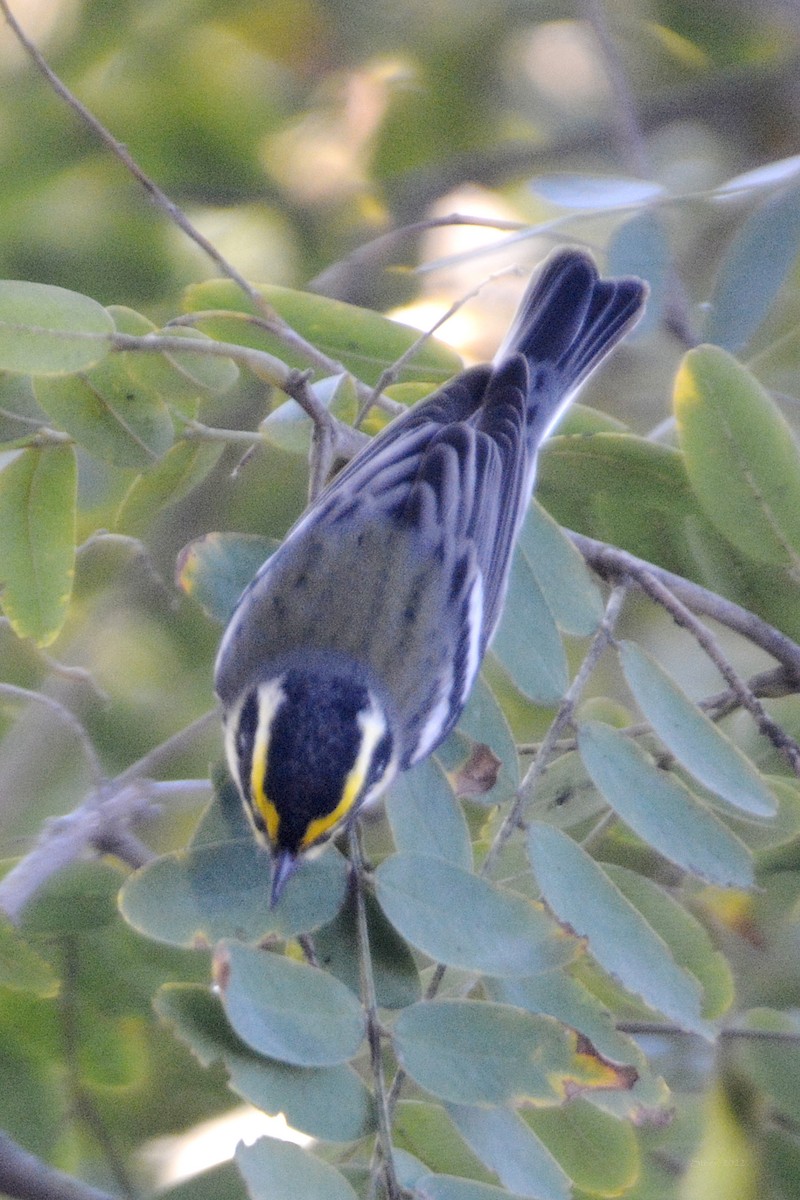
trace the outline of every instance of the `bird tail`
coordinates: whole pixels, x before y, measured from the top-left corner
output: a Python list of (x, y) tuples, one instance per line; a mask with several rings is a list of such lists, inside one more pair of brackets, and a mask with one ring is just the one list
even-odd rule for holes
[(642, 313), (648, 292), (647, 284), (635, 277), (600, 280), (594, 261), (582, 251), (564, 250), (551, 256), (524, 296), (512, 325), (494, 359), (495, 368), (501, 366), (515, 355), (522, 355), (527, 362), (531, 408), (528, 434), (535, 446), (543, 441), (574, 397), (577, 390), (591, 372), (638, 320)]

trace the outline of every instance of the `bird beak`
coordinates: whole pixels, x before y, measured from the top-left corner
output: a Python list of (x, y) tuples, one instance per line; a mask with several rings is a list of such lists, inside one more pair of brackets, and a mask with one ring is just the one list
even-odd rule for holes
[(287, 850), (280, 850), (272, 857), (272, 875), (270, 899), (270, 907), (273, 908), (279, 901), (286, 884), (295, 872), (300, 862), (298, 856)]

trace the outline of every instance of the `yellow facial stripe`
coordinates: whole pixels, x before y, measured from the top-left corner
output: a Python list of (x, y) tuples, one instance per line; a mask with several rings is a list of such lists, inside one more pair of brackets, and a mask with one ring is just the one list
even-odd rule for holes
[(386, 720), (377, 705), (373, 702), (370, 708), (358, 714), (357, 720), (361, 730), (361, 741), (355, 763), (346, 777), (340, 801), (331, 812), (310, 821), (305, 831), (301, 844), (301, 849), (307, 849), (341, 823), (359, 799), (369, 772), (369, 767), (375, 750), (387, 730)]
[(280, 684), (280, 680), (273, 680), (258, 687), (258, 720), (254, 740), (249, 785), (249, 797), (253, 806), (263, 818), (270, 842), (276, 844), (280, 821), (279, 815), (275, 807), (266, 795), (265, 785), (270, 734), (274, 717), (285, 696)]

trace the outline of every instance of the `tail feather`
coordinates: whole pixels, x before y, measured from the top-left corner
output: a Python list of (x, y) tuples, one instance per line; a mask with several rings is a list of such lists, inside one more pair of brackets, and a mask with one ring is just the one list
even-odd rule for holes
[(590, 373), (640, 317), (647, 295), (647, 285), (637, 278), (600, 279), (593, 260), (583, 252), (568, 249), (552, 256), (526, 293), (510, 330), (494, 359), (496, 369), (521, 354), (528, 365), (529, 396), (533, 409), (529, 425), (530, 433), (537, 443), (545, 437), (574, 397), (576, 391)]

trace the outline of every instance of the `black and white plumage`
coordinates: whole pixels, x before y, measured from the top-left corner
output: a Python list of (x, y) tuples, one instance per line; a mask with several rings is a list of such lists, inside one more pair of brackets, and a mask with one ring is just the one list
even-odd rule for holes
[(362, 803), (383, 791), (394, 776), (431, 753), (458, 721), (501, 613), (515, 540), (532, 493), (538, 449), (588, 374), (640, 317), (647, 286), (633, 278), (601, 280), (588, 254), (566, 250), (551, 257), (529, 289), (493, 364), (470, 368), (386, 428), (330, 484), (244, 591), (223, 638), (217, 659), (215, 685), (225, 711), (227, 758), (256, 831), (268, 843), (276, 860), (273, 902), (303, 852), (330, 836)]

